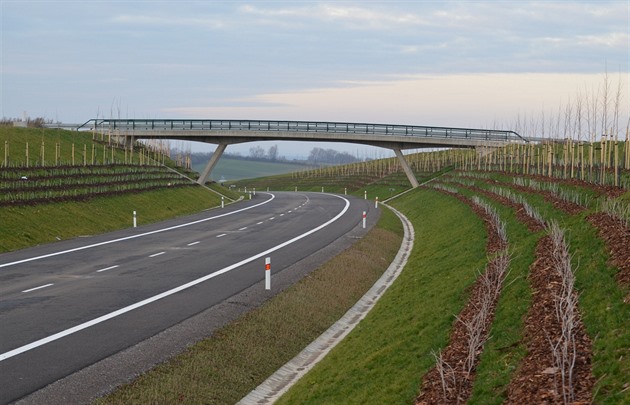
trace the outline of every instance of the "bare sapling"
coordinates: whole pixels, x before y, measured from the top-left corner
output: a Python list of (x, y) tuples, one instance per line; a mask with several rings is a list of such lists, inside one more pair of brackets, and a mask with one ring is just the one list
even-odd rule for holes
[(571, 257), (564, 238), (564, 232), (554, 220), (550, 226), (550, 236), (553, 242), (553, 253), (554, 269), (561, 280), (558, 292), (554, 297), (555, 314), (560, 327), (560, 333), (556, 340), (550, 342), (554, 359), (554, 364), (559, 373), (560, 379), (560, 386), (564, 404), (572, 403), (574, 399), (574, 369), (577, 355), (575, 342), (576, 322), (578, 317), (577, 306), (577, 294), (574, 288), (575, 279), (571, 264)]

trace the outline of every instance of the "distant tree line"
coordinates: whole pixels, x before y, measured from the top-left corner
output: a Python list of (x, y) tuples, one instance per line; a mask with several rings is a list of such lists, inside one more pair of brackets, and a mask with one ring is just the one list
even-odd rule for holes
[[(273, 162), (294, 163), (310, 165), (350, 164), (362, 161), (362, 160), (346, 152), (340, 152), (333, 149), (327, 149), (316, 147), (311, 150), (306, 160), (294, 159), (290, 160), (279, 154), (277, 145), (273, 145), (266, 150), (260, 146), (252, 146), (249, 150), (249, 155), (243, 155), (237, 152), (233, 153), (227, 152), (223, 154), (224, 158), (240, 160)], [(208, 157), (208, 153), (191, 153), (192, 164), (203, 164), (207, 163)]]
[(25, 120), (20, 118), (11, 118), (3, 117), (0, 121), (0, 126), (13, 126), (17, 124), (21, 124), (18, 126), (23, 126), (35, 128), (42, 128), (46, 124), (52, 124), (54, 121), (51, 119), (46, 119), (42, 117), (38, 117), (34, 118), (27, 117)]

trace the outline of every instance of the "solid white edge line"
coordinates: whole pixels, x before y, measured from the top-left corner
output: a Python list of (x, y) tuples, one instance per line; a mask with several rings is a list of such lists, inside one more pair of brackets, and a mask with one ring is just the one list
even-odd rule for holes
[(118, 242), (142, 237), (188, 226), (208, 221), (214, 219), (235, 214), (241, 212), (269, 203), (275, 198), (275, 194), (268, 194), (272, 197), (270, 199), (258, 204), (238, 210), (191, 222), (152, 231), (111, 240), (66, 250), (29, 258), (9, 263), (0, 264), (0, 268), (6, 267), (42, 259), (74, 252), (100, 246)]
[(102, 269), (95, 271), (97, 272), (102, 272), (113, 269), (119, 267), (119, 265), (115, 265)]
[(48, 287), (54, 285), (53, 283), (49, 283), (49, 284), (44, 285), (29, 289), (21, 291), (23, 292), (21, 293), (25, 293), (37, 290)]
[(314, 233), (322, 229), (336, 221), (347, 212), (350, 203), (346, 198), (331, 194), (327, 194), (341, 199), (345, 201), (345, 205), (341, 212), (328, 221), (302, 234), (262, 252), (212, 273), (177, 287), (118, 310), (65, 330), (4, 353), (0, 354), (0, 361), (2, 361), (77, 332), (121, 315), (154, 302), (166, 297), (187, 289), (244, 265), (289, 245)]

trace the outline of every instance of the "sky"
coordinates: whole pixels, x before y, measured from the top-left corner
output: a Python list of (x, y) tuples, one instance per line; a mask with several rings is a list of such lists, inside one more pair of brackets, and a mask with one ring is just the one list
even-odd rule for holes
[[(630, 1), (564, 1), (190, 1), (0, 0), (0, 91), (0, 115), (5, 118), (42, 117), (66, 123), (82, 123), (93, 118), (170, 118), (308, 120), (508, 129), (534, 136), (570, 106), (592, 99), (600, 100), (607, 82), (612, 100), (618, 101), (624, 135), (630, 98), (629, 81)], [(270, 142), (258, 145), (279, 144), (279, 155), (304, 156), (314, 147), (330, 147), (368, 157), (381, 154), (373, 148), (354, 145)], [(251, 144), (229, 146), (227, 151), (247, 154)], [(193, 150), (211, 150), (215, 147), (196, 145)]]

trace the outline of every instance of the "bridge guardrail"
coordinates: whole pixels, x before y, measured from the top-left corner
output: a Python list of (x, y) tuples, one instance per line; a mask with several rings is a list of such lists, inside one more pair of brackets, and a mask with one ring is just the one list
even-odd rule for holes
[(402, 136), (468, 139), (527, 142), (527, 140), (514, 131), (500, 130), (438, 127), (386, 124), (331, 122), (305, 121), (234, 120), (190, 119), (91, 119), (76, 129), (94, 128), (98, 130), (127, 131), (185, 131), (190, 130), (201, 131), (205, 130), (232, 131), (281, 132), (315, 132), (361, 134)]

